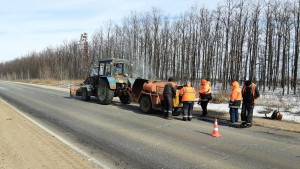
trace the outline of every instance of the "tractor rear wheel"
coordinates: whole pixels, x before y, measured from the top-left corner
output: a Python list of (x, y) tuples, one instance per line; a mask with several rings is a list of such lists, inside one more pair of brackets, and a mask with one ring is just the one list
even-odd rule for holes
[(88, 96), (87, 89), (86, 88), (82, 88), (82, 100), (85, 101), (90, 101), (90, 96)]
[(99, 79), (99, 82), (97, 90), (97, 98), (99, 99), (99, 103), (101, 104), (108, 105), (112, 102), (114, 95), (114, 91), (109, 88), (108, 84), (105, 80), (101, 79), (100, 81)]
[(143, 113), (151, 113), (152, 111), (152, 103), (150, 97), (146, 95), (145, 95), (141, 98), (140, 103), (140, 108)]

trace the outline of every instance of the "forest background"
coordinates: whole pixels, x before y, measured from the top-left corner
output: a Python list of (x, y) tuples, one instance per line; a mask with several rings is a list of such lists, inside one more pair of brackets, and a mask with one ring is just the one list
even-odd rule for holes
[(226, 0), (212, 10), (195, 5), (185, 12), (175, 17), (166, 16), (162, 10), (153, 7), (152, 11), (139, 13), (133, 12), (128, 16), (123, 18), (122, 23), (114, 23), (110, 21), (88, 37), (87, 45), (79, 43), (79, 39), (70, 41), (65, 41), (61, 44), (56, 46), (49, 46), (39, 52), (31, 52), (14, 60), (0, 63), (0, 78), (8, 80), (41, 79), (56, 79), (60, 80), (73, 79), (84, 79), (95, 62), (103, 58), (112, 57), (129, 59), (132, 63), (135, 77), (166, 80), (170, 76), (174, 77), (177, 83), (184, 84), (188, 79), (198, 89), (201, 77), (211, 81), (213, 86), (219, 85), (222, 90), (230, 89), (232, 81), (236, 80), (241, 83), (248, 79), (252, 79), (262, 91), (273, 91), (280, 88), (281, 94), (300, 94), (298, 71), (299, 67), (300, 0), (286, 0), (282, 1), (276, 0), (257, 1), (245, 0)]

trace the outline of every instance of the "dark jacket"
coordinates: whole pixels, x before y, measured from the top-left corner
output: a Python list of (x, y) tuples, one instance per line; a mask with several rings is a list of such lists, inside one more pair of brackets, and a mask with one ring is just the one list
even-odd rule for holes
[(229, 103), (229, 107), (232, 108), (240, 108), (241, 102), (241, 100), (237, 100), (233, 101), (230, 101)]
[(174, 97), (176, 95), (176, 91), (175, 87), (173, 87), (171, 83), (167, 83), (164, 88), (163, 95), (172, 95)]
[(252, 83), (252, 84), (248, 86), (244, 86), (242, 91), (243, 103), (244, 104), (254, 104), (256, 100), (260, 95), (260, 94), (256, 85)]

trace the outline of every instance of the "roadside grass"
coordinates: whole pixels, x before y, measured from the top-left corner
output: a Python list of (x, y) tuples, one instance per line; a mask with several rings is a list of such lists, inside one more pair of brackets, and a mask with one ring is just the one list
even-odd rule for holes
[(230, 92), (226, 91), (219, 91), (221, 92), (213, 93), (212, 103), (218, 103), (216, 104), (223, 103), (227, 103), (229, 101), (230, 97)]
[(289, 112), (290, 112), (292, 111), (290, 110), (299, 105), (300, 98), (296, 97), (291, 98), (293, 97), (288, 98), (287, 96), (283, 97), (284, 96), (277, 96), (275, 95), (271, 97), (266, 97), (262, 96), (262, 97), (258, 99), (258, 101), (257, 105), (266, 106), (267, 109), (271, 110), (278, 109), (282, 111)]

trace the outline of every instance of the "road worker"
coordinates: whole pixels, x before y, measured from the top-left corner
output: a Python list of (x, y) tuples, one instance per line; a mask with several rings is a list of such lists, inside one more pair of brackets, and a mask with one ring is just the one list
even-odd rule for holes
[(172, 113), (173, 107), (173, 99), (176, 95), (176, 88), (175, 88), (176, 86), (174, 82), (174, 80), (171, 76), (168, 80), (168, 83), (165, 85), (163, 93), (164, 107), (164, 116), (165, 118), (170, 120), (173, 119)]
[(243, 103), (242, 104), (241, 118), (242, 120), (241, 127), (251, 127), (252, 125), (253, 112), (254, 106), (258, 97), (260, 96), (257, 86), (249, 80), (247, 80), (246, 82), (245, 80), (244, 86), (242, 90)]
[(182, 88), (179, 92), (179, 93), (182, 97), (181, 101), (183, 102), (183, 121), (189, 120), (190, 122), (192, 119), (192, 113), (195, 99), (196, 93), (195, 89), (192, 87), (190, 82), (187, 82), (186, 86)]
[(239, 117), (238, 110), (240, 108), (242, 96), (241, 88), (239, 87), (239, 83), (236, 81), (235, 80), (232, 84), (232, 91), (231, 93), (229, 105), (230, 109), (229, 111), (230, 115), (230, 122), (233, 123), (238, 122)]
[(201, 104), (202, 110), (202, 115), (204, 118), (207, 114), (207, 107), (209, 100), (213, 99), (212, 98), (211, 91), (210, 82), (204, 79), (201, 80), (201, 85), (198, 92), (199, 92), (199, 99), (198, 104)]

